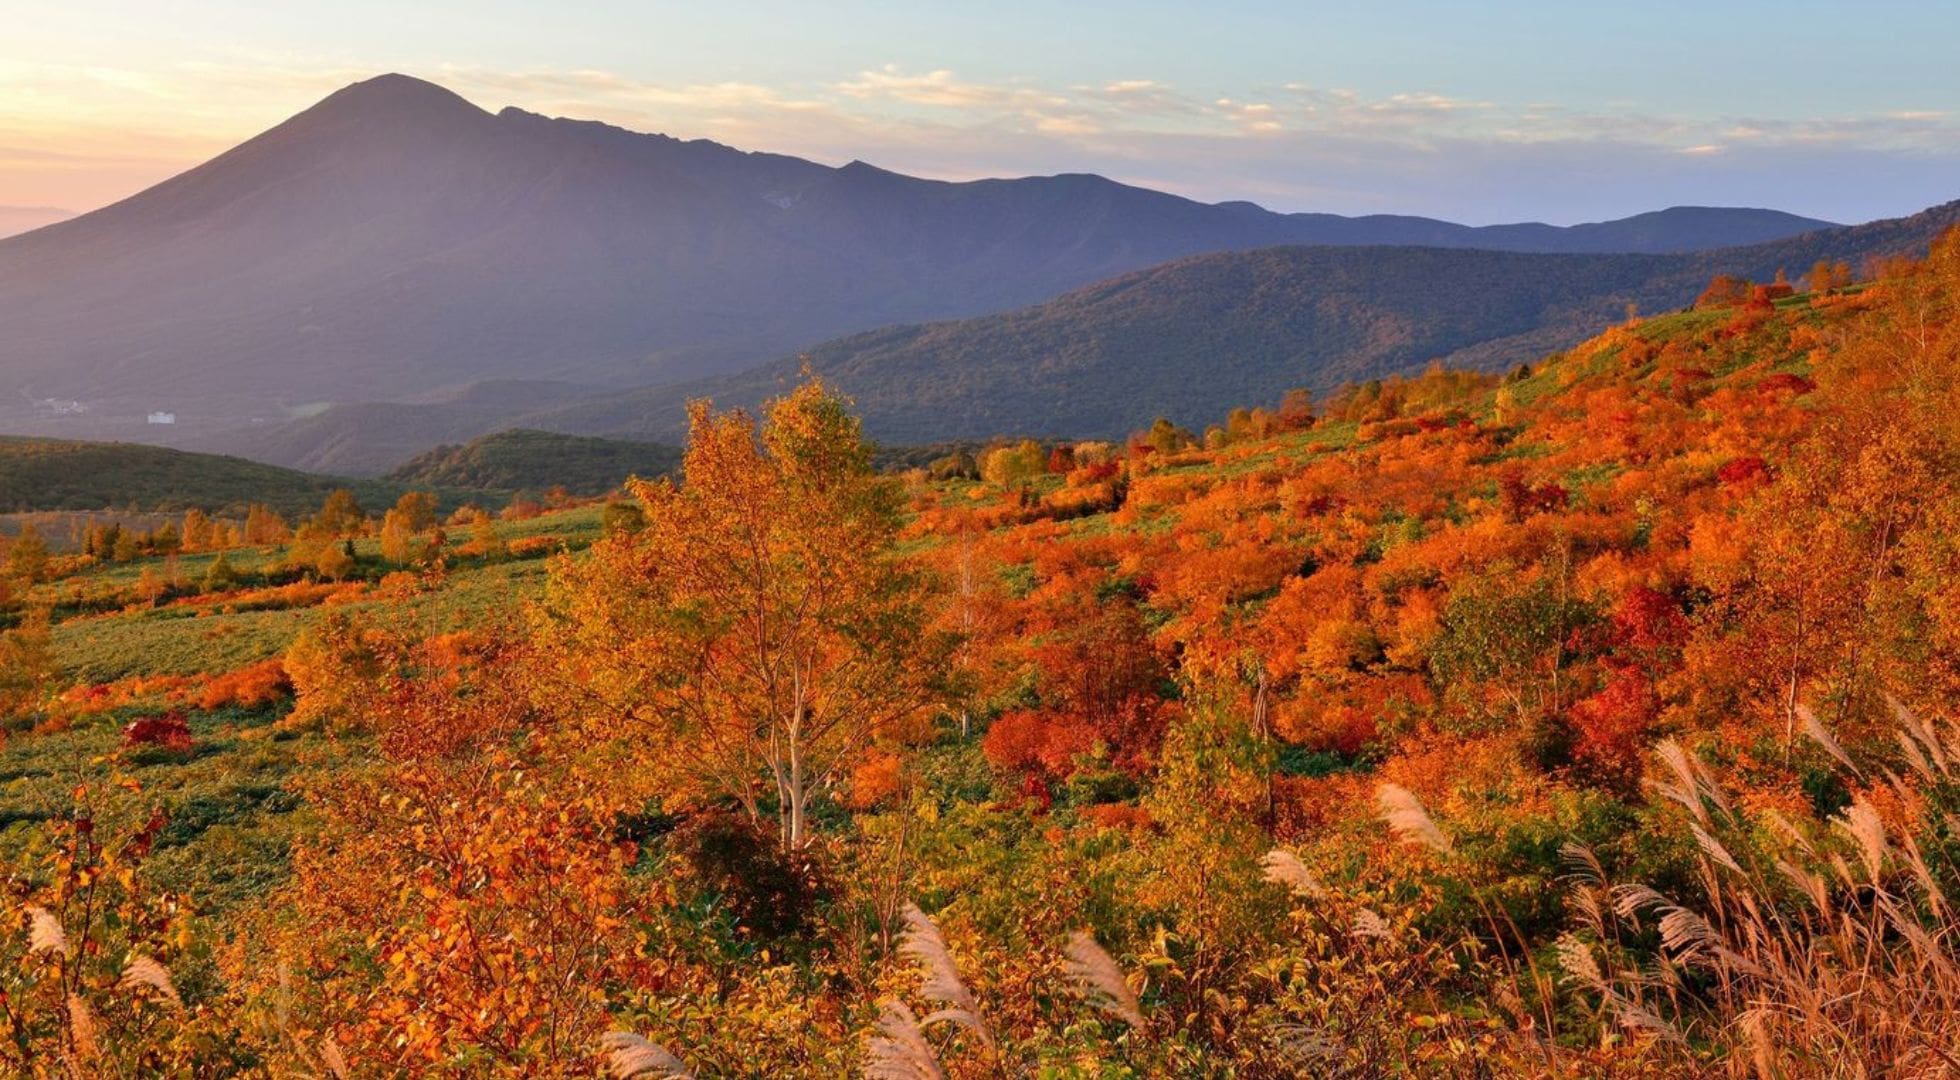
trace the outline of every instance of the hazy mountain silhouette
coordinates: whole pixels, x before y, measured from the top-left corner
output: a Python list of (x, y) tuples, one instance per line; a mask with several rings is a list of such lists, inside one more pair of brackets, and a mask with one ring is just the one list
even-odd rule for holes
[(747, 371), (625, 392), (594, 394), (566, 384), (510, 383), (414, 404), (341, 403), (306, 419), (213, 444), (252, 457), (342, 473), (378, 473), (437, 442), (458, 442), (510, 427), (676, 443), (685, 433), (685, 401), (710, 396), (721, 406), (753, 407), (793, 385), (805, 360), (855, 399), (871, 435), (890, 444), (912, 445), (1013, 434), (1117, 438), (1163, 414), (1193, 426), (1216, 420), (1233, 406), (1269, 402), (1296, 385), (1324, 392), (1343, 382), (1420, 369), (1433, 359), (1496, 371), (1574, 344), (1622, 318), (1629, 304), (1653, 313), (1686, 306), (1716, 272), (1767, 280), (1782, 268), (1799, 275), (1819, 259), (1862, 266), (1873, 257), (1923, 253), (1935, 236), (1960, 224), (1960, 201), (1908, 217), (1814, 232), (1774, 242), (1686, 255), (1574, 255), (1425, 248), (1282, 247), (1194, 256), (1112, 278), (1023, 309), (969, 319), (893, 326), (840, 338)]
[(710, 396), (720, 405), (752, 407), (792, 385), (805, 362), (855, 399), (870, 435), (906, 445), (1017, 434), (1117, 438), (1164, 415), (1197, 428), (1239, 405), (1272, 403), (1293, 386), (1324, 392), (1343, 382), (1417, 370), (1433, 359), (1494, 371), (1575, 344), (1623, 317), (1628, 304), (1649, 312), (1684, 307), (1716, 272), (1769, 280), (1780, 268), (1798, 276), (1820, 259), (1860, 266), (1875, 255), (1922, 254), (1937, 235), (1960, 224), (1960, 201), (1905, 218), (1822, 231), (1764, 244), (1686, 255), (1572, 255), (1415, 248), (1287, 247), (1194, 256), (1105, 281), (1025, 309), (964, 320), (890, 327), (829, 342), (753, 371), (585, 401), (527, 415), (527, 424), (562, 430), (671, 441), (685, 434), (684, 402)]
[[(0, 398), (0, 430), (244, 445), (330, 401), (385, 401), (419, 406), (481, 380), (552, 380), (591, 393), (730, 371), (829, 337), (894, 323), (970, 316), (1036, 302), (1091, 282), (1191, 254), (1298, 243), (1397, 244), (1549, 251), (1668, 251), (1797, 234), (1826, 224), (1771, 211), (1682, 208), (1565, 230), (1539, 224), (1473, 228), (1420, 218), (1271, 213), (1247, 203), (1208, 205), (1083, 174), (949, 184), (906, 177), (859, 162), (841, 167), (510, 110), (492, 115), (444, 88), (394, 74), (351, 86), (213, 160), (115, 205), (0, 242), (0, 366), (12, 384)], [(174, 413), (174, 426), (145, 425), (151, 411)]]

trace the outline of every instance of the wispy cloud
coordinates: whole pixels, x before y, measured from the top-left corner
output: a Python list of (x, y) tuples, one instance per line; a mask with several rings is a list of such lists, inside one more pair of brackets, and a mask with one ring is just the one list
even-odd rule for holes
[[(456, 64), (421, 73), (492, 109), (505, 105), (840, 162), (860, 157), (894, 169), (947, 178), (1092, 169), (1208, 199), (1255, 198), (1284, 208), (1435, 213), (1480, 218), (1580, 218), (1654, 205), (1666, 200), (1772, 202), (1799, 188), (1777, 183), (1776, 169), (1860, 161), (1933, 194), (1960, 159), (1960, 121), (1943, 109), (1911, 109), (1839, 117), (1668, 116), (1626, 108), (1575, 110), (1544, 103), (1506, 104), (1420, 87), (1374, 95), (1301, 81), (1215, 93), (1139, 76), (1078, 85), (1047, 85), (1033, 79), (973, 79), (950, 69), (884, 65), (793, 85), (746, 81), (662, 82), (605, 70), (500, 71)], [(141, 71), (0, 62), (0, 203), (99, 203), (193, 163), (371, 72), (245, 56)]]

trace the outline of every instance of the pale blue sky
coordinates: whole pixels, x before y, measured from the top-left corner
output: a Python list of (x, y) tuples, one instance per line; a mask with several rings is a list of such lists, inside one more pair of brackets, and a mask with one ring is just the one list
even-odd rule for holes
[(440, 81), (493, 110), (506, 104), (840, 162), (859, 157), (897, 170), (950, 178), (1089, 170), (1210, 200), (1247, 197), (1280, 209), (1422, 213), (1468, 221), (1597, 219), (1678, 203), (1770, 205), (1845, 221), (1888, 216), (1960, 196), (1960, 4), (1928, 2), (1638, 3), (1069, 3), (740, 3), (514, 2), (0, 0), (0, 205), (97, 206), (155, 181), (282, 119), (342, 83), (391, 69)]

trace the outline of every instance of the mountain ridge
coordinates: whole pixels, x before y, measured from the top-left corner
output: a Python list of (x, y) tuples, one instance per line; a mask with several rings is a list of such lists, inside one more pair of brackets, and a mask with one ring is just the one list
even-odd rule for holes
[(1191, 256), (1095, 283), (1040, 304), (971, 319), (889, 326), (834, 339), (740, 373), (621, 392), (585, 392), (574, 386), (532, 384), (506, 395), (472, 395), (415, 405), (345, 403), (232, 448), (249, 456), (320, 470), (362, 474), (384, 470), (419, 451), (416, 439), (461, 442), (510, 426), (660, 443), (677, 441), (685, 431), (684, 402), (697, 396), (751, 408), (792, 385), (805, 360), (856, 399), (871, 437), (890, 443), (912, 444), (1018, 435), (1116, 438), (1162, 414), (1185, 423), (1207, 422), (1237, 403), (1271, 399), (1296, 386), (1323, 392), (1342, 382), (1411, 371), (1433, 360), (1493, 371), (1569, 347), (1624, 317), (1628, 305), (1653, 312), (1686, 306), (1718, 272), (1768, 279), (1780, 269), (1800, 274), (1819, 260), (1860, 266), (1888, 256), (1921, 254), (1937, 235), (1960, 223), (1960, 200), (1907, 217), (1810, 233), (1774, 242), (1688, 255), (1573, 255), (1428, 248), (1284, 247)]
[(726, 405), (754, 407), (792, 382), (806, 364), (854, 398), (871, 436), (900, 444), (1014, 435), (1120, 438), (1160, 415), (1197, 426), (1244, 402), (1274, 401), (1294, 386), (1324, 393), (1340, 384), (1413, 371), (1431, 360), (1494, 371), (1570, 347), (1611, 325), (1629, 305), (1652, 312), (1686, 306), (1715, 273), (1767, 280), (1781, 269), (1800, 273), (1818, 261), (1856, 263), (1894, 255), (1920, 255), (1938, 234), (1960, 225), (1960, 200), (1905, 218), (1824, 231), (1779, 241), (1689, 255), (1582, 255), (1480, 252), (1450, 249), (1286, 247), (1193, 256), (1100, 282), (1033, 307), (964, 320), (888, 327), (827, 342), (751, 371), (564, 406), (528, 421), (617, 437), (677, 440), (684, 432), (684, 401), (706, 396)]
[[(487, 380), (536, 379), (616, 391), (730, 372), (815, 342), (885, 325), (974, 316), (1033, 304), (1094, 281), (1193, 254), (1295, 243), (1660, 244), (1709, 228), (1593, 226), (1463, 226), (1423, 219), (1275, 213), (1241, 203), (1212, 205), (1083, 173), (959, 182), (916, 179), (860, 161), (843, 167), (505, 108), (493, 113), (446, 89), (402, 74), (356, 83), (205, 163), (104, 209), (0, 242), (0, 358), (16, 392), (0, 396), (0, 429), (47, 435), (241, 447), (337, 401), (411, 402)], [(1721, 211), (1734, 228), (1783, 232), (1827, 224), (1770, 211)], [(144, 422), (159, 411), (176, 417), (167, 429)]]

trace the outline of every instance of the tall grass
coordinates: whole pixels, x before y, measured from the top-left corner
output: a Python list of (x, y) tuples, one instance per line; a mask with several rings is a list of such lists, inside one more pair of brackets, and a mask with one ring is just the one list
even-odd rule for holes
[[(1590, 852), (1573, 848), (1572, 906), (1581, 930), (1558, 943), (1565, 979), (1595, 1001), (1605, 1019), (1655, 1038), (1659, 1052), (1685, 1055), (1694, 1050), (1734, 1077), (1941, 1076), (1960, 1074), (1960, 965), (1954, 957), (1956, 922), (1952, 890), (1960, 879), (1960, 725), (1927, 723), (1899, 706), (1895, 737), (1909, 770), (1903, 776), (1873, 761), (1860, 765), (1812, 715), (1804, 715), (1804, 729), (1852, 778), (1873, 777), (1822, 830), (1771, 810), (1750, 814), (1738, 808), (1712, 771), (1672, 741), (1657, 748), (1665, 773), (1653, 787), (1689, 813), (1700, 896), (1690, 902), (1671, 898), (1641, 883), (1613, 883)], [(1658, 934), (1659, 951), (1644, 964), (1629, 943)]]

